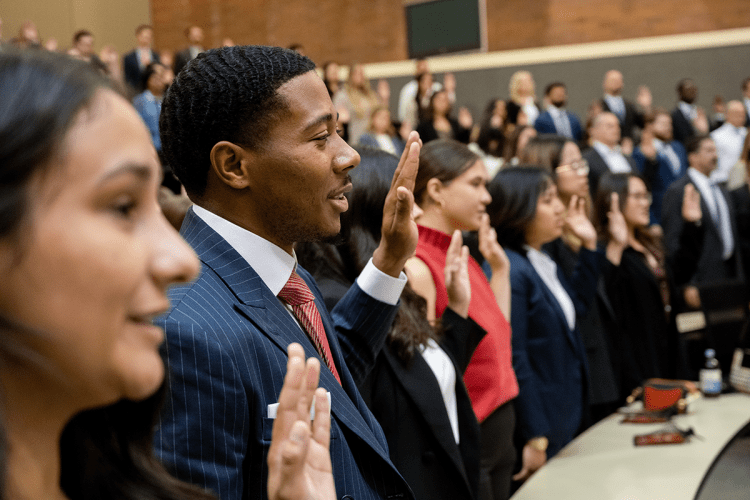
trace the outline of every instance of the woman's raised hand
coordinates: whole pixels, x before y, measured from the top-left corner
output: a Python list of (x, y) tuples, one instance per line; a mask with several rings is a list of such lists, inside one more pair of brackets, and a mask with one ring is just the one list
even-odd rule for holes
[(468, 266), (469, 252), (468, 247), (463, 245), (461, 230), (455, 230), (452, 236), (451, 241), (446, 254), (445, 273), (445, 282), (449, 303), (449, 307), (455, 312), (464, 318), (468, 318), (468, 311), (471, 298), (471, 289), (468, 271)]
[(595, 228), (589, 219), (586, 212), (586, 200), (574, 194), (571, 198), (565, 218), (565, 226), (576, 236), (582, 240), (584, 246), (590, 250), (595, 250), (596, 246), (597, 236)]

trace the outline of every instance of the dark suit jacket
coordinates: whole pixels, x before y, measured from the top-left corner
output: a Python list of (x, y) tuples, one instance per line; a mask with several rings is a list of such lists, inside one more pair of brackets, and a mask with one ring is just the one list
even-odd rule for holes
[(661, 220), (662, 203), (663, 197), (668, 187), (676, 180), (683, 176), (687, 170), (688, 166), (687, 156), (683, 145), (677, 141), (672, 141), (670, 144), (680, 161), (681, 168), (678, 174), (675, 174), (671, 167), (670, 161), (666, 155), (662, 153), (657, 153), (657, 157), (652, 160), (646, 157), (642, 152), (640, 146), (635, 147), (633, 154), (633, 159), (640, 173), (644, 178), (653, 196), (653, 201), (650, 208), (651, 220), (651, 224), (659, 224)]
[(192, 59), (190, 49), (189, 47), (188, 47), (180, 51), (175, 54), (174, 66), (173, 70), (175, 75), (179, 74), (179, 73), (187, 64)]
[[(586, 159), (589, 165), (589, 186), (592, 197), (595, 201), (599, 181), (602, 176), (610, 172), (610, 169), (605, 161), (595, 148), (592, 147), (583, 152), (583, 158)], [(633, 170), (636, 171), (636, 165), (632, 157), (626, 155), (625, 157)]]
[[(621, 137), (627, 137), (636, 140), (636, 127), (643, 128), (644, 124), (644, 115), (633, 102), (623, 99), (625, 110), (625, 118), (620, 120), (621, 133)], [(604, 99), (600, 101), (604, 111), (612, 112)]]
[(457, 376), (456, 389), (460, 444), (456, 444), (440, 390), (433, 372), (423, 357), (417, 352), (409, 364), (404, 364), (389, 344), (383, 349), (373, 370), (361, 387), (363, 397), (382, 426), (388, 441), (390, 455), (397, 468), (404, 476), (418, 499), (451, 500), (476, 498), (479, 479), (480, 430), (466, 389), (462, 381), (462, 375), (468, 365), (472, 353), (485, 334), (484, 330), (471, 320), (464, 320), (447, 308), (441, 323), (448, 328), (440, 345), (452, 359)]
[[(517, 416), (517, 433), (522, 444), (535, 436), (546, 436), (549, 440), (548, 457), (552, 457), (574, 438), (582, 423), (586, 401), (587, 363), (585, 349), (578, 328), (570, 329), (559, 303), (531, 264), (526, 255), (506, 248), (511, 267), (512, 309), (511, 314), (513, 363), (520, 389), (515, 405)], [(569, 286), (559, 266), (558, 277), (575, 305), (577, 315), (584, 315), (595, 293), (598, 274), (597, 253), (582, 248), (574, 280)]]
[[(729, 194), (736, 215), (737, 229), (738, 236), (737, 241), (738, 247), (743, 265), (743, 269), (750, 269), (750, 191), (747, 184), (743, 185), (733, 190)], [(748, 285), (750, 288), (750, 279)]]
[[(424, 143), (434, 140), (439, 139), (440, 137), (435, 129), (432, 121), (427, 121), (425, 122), (420, 122), (416, 129)], [(452, 131), (452, 138), (463, 143), (468, 144), (470, 136), (470, 129), (463, 128), (456, 119), (450, 118), (449, 119)]]
[(673, 128), (673, 137), (675, 141), (678, 141), (684, 145), (692, 138), (696, 136), (696, 131), (692, 124), (685, 116), (679, 108), (680, 107), (675, 107), (671, 113)]
[[(549, 111), (545, 111), (538, 116), (534, 124), (534, 128), (540, 133), (560, 134), (560, 132), (556, 129), (554, 121)], [(582, 138), (582, 129), (580, 121), (574, 113), (566, 110), (567, 115), (570, 123), (571, 131), (573, 136), (572, 141), (579, 142)]]
[[(123, 58), (124, 75), (126, 83), (139, 92), (143, 90), (142, 85), (142, 77), (143, 73), (139, 65), (137, 50), (130, 51)], [(151, 58), (152, 62), (159, 62), (160, 60), (158, 55), (155, 51), (151, 50)]]
[[(170, 371), (168, 382), (171, 397), (164, 411), (155, 442), (160, 458), (178, 477), (211, 489), (223, 499), (267, 499), (267, 457), (273, 421), (268, 416), (268, 406), (277, 403), (286, 369), (288, 343), (299, 342), (308, 356), (319, 357), (311, 342), (288, 311), (241, 256), (201, 219), (189, 209), (180, 233), (195, 250), (202, 262), (202, 272), (196, 282), (171, 289), (172, 310), (156, 322), (166, 331), (165, 353)], [(320, 385), (331, 393), (331, 456), (337, 495), (360, 499), (413, 498), (410, 489), (390, 461), (385, 436), (357, 390), (354, 380), (363, 378), (373, 365), (397, 308), (372, 299), (355, 284), (331, 315), (325, 309), (320, 292), (308, 273), (299, 267), (298, 272), (314, 293), (342, 385), (325, 369), (321, 370)]]
[[(689, 280), (690, 284), (697, 285), (728, 280), (744, 279), (738, 250), (740, 245), (737, 233), (736, 220), (734, 206), (728, 198), (726, 191), (722, 187), (722, 192), (727, 200), (735, 244), (735, 249), (732, 256), (726, 261), (722, 258), (723, 248), (720, 232), (712, 220), (706, 201), (701, 197), (701, 207), (703, 215), (700, 225), (705, 226), (703, 243), (696, 270)], [(689, 183), (693, 184), (689, 175), (685, 173), (683, 177), (672, 183), (664, 195), (662, 209), (662, 226), (664, 233), (664, 244), (668, 256), (674, 256), (680, 248), (680, 236), (683, 232), (682, 203), (684, 187)]]

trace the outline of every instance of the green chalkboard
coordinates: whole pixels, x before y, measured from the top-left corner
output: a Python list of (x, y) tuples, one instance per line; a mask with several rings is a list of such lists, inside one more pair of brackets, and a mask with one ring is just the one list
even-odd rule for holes
[(432, 0), (413, 3), (405, 6), (409, 58), (419, 58), (442, 54), (481, 49), (481, 36), (479, 0)]

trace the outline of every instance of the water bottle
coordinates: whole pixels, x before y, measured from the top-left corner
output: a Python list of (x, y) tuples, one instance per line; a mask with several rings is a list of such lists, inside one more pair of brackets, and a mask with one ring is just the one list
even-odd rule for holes
[(718, 361), (715, 356), (715, 350), (710, 348), (705, 350), (705, 365), (700, 371), (700, 387), (701, 391), (705, 397), (717, 397), (721, 393), (722, 387), (722, 373)]

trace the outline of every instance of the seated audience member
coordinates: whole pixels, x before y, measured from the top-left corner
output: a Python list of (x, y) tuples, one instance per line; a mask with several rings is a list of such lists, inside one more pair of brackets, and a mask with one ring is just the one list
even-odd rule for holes
[(348, 124), (348, 142), (355, 145), (361, 136), (367, 129), (372, 112), (377, 107), (383, 105), (379, 96), (371, 87), (369, 81), (365, 76), (363, 64), (353, 64), (350, 68), (348, 77), (344, 86), (333, 98), (334, 105), (339, 113), (339, 121)]
[(652, 225), (660, 223), (661, 217), (662, 197), (671, 183), (683, 176), (687, 170), (688, 166), (686, 153), (684, 147), (679, 141), (673, 140), (672, 131), (672, 118), (664, 109), (658, 109), (652, 114), (647, 115), (640, 143), (634, 150), (633, 159), (637, 168), (651, 193), (653, 198), (650, 208), (650, 219)]
[(168, 84), (165, 77), (167, 70), (161, 63), (150, 63), (143, 72), (143, 81), (141, 85), (145, 90), (133, 99), (133, 105), (140, 115), (147, 127), (151, 135), (152, 141), (157, 152), (161, 154), (161, 142), (159, 134), (159, 119), (161, 111), (164, 94)]
[(138, 93), (144, 90), (142, 86), (143, 78), (143, 73), (151, 62), (160, 62), (159, 55), (152, 49), (153, 37), (153, 30), (151, 26), (147, 25), (140, 25), (135, 29), (136, 43), (136, 48), (127, 53), (123, 57), (123, 65), (125, 82), (130, 86), (132, 92)]
[(651, 196), (643, 179), (635, 173), (623, 174), (607, 174), (601, 179), (595, 205), (595, 218), (606, 255), (602, 273), (608, 297), (616, 315), (618, 328), (609, 330), (618, 381), (619, 398), (621, 402), (648, 378), (687, 378), (685, 352), (675, 324), (675, 303), (680, 301), (678, 290), (690, 277), (695, 269), (700, 253), (704, 228), (696, 224), (701, 218), (700, 195), (691, 184), (684, 185), (679, 217), (684, 221), (678, 250), (669, 257), (665, 254), (661, 238), (649, 230)]
[(510, 491), (510, 480), (515, 457), (512, 440), (515, 416), (512, 401), (518, 395), (518, 387), (511, 363), (510, 340), (510, 326), (507, 320), (510, 308), (510, 290), (508, 261), (489, 226), (485, 209), (490, 200), (486, 187), (488, 174), (481, 160), (464, 145), (456, 141), (439, 139), (425, 145), (420, 156), (420, 167), (415, 183), (415, 200), (424, 213), (419, 218), (419, 240), (416, 256), (406, 263), (412, 288), (427, 301), (427, 315), (430, 320), (444, 316), (449, 299), (445, 278), (446, 255), (450, 245), (451, 235), (456, 231), (479, 231), (479, 249), (493, 272), (489, 282), (475, 259), (468, 261), (471, 289), (471, 299), (468, 315), (488, 332), (477, 348), (463, 375), (481, 431), (480, 463), (481, 467), (479, 499), (507, 499)]
[(390, 111), (384, 106), (379, 106), (374, 109), (371, 115), (370, 122), (367, 132), (360, 136), (359, 143), (366, 146), (382, 150), (396, 156), (400, 156), (403, 152), (405, 146), (404, 142), (397, 134), (391, 119)]
[[(717, 150), (714, 140), (708, 135), (694, 137), (688, 144), (687, 151), (689, 166), (687, 173), (683, 177), (672, 183), (664, 195), (662, 209), (662, 226), (664, 234), (664, 246), (668, 257), (672, 258), (677, 252), (682, 244), (681, 237), (685, 223), (682, 213), (682, 199), (686, 185), (692, 185), (700, 193), (702, 217), (700, 223), (704, 228), (704, 237), (697, 266), (682, 289), (677, 291), (688, 310), (695, 310), (701, 307), (698, 285), (723, 281), (744, 280), (744, 275), (737, 247), (737, 229), (733, 205), (728, 202), (728, 195), (725, 189), (710, 181), (710, 176), (717, 165)], [(678, 307), (677, 312), (682, 312), (686, 307)]]
[(509, 122), (516, 125), (525, 125), (534, 126), (535, 121), (540, 112), (535, 93), (535, 83), (533, 77), (529, 71), (517, 71), (511, 77), (509, 84), (509, 91), (510, 99), (507, 103), (508, 117)]
[[(493, 200), (488, 209), (493, 227), (510, 260), (512, 349), (514, 369), (518, 378), (519, 394), (515, 402), (517, 414), (516, 447), (522, 459), (519, 463), (521, 469), (513, 478), (518, 481), (524, 481), (573, 439), (583, 424), (586, 401), (587, 366), (585, 349), (578, 327), (578, 317), (584, 314), (595, 293), (598, 274), (595, 231), (585, 212), (585, 201), (573, 195), (567, 213), (557, 194), (557, 189), (549, 173), (541, 167), (511, 167), (502, 169), (488, 186)], [(561, 237), (565, 224), (582, 242), (576, 269), (570, 284), (555, 263), (542, 249), (543, 245)]]
[(200, 53), (205, 50), (203, 46), (204, 33), (201, 27), (194, 25), (186, 28), (185, 35), (189, 46), (176, 53), (174, 63), (174, 73), (177, 74), (193, 59)]
[(709, 134), (716, 144), (718, 159), (717, 167), (712, 173), (710, 177), (713, 182), (726, 184), (732, 169), (740, 159), (747, 134), (747, 129), (744, 125), (745, 121), (745, 109), (743, 105), (740, 101), (733, 100), (727, 103), (726, 123)]
[[(453, 234), (446, 261), (449, 303), (439, 328), (433, 327), (427, 320), (424, 300), (407, 286), (402, 294), (398, 314), (373, 369), (358, 385), (363, 397), (383, 428), (392, 460), (418, 498), (441, 499), (476, 499), (479, 480), (479, 428), (462, 376), (474, 349), (485, 334), (468, 316), (471, 291), (469, 282), (467, 249), (462, 250), (460, 231)], [(382, 151), (365, 147), (358, 147), (362, 162), (352, 173), (353, 190), (346, 195), (351, 207), (342, 217), (343, 243), (336, 246), (326, 243), (306, 243), (296, 247), (297, 259), (315, 276), (327, 304), (336, 304), (363, 269), (380, 240), (383, 204), (399, 159)]]
[(493, 178), (502, 166), (504, 161), (503, 154), (506, 142), (505, 131), (507, 115), (507, 110), (505, 101), (498, 99), (492, 99), (488, 102), (479, 125), (479, 131), (475, 142), (469, 144), (470, 149), (481, 157), (488, 171), (489, 179)]
[(606, 173), (627, 173), (635, 169), (635, 163), (631, 157), (624, 154), (619, 144), (620, 140), (620, 127), (617, 116), (610, 112), (604, 112), (594, 117), (589, 132), (592, 147), (582, 153), (589, 165), (589, 185), (593, 197), (597, 189), (599, 178)]
[[(613, 412), (623, 401), (618, 398), (618, 391), (612, 366), (612, 356), (607, 333), (617, 328), (617, 323), (607, 296), (602, 286), (598, 286), (596, 295), (585, 315), (579, 317), (579, 327), (586, 351), (589, 370), (588, 389), (589, 418), (587, 423), (593, 424)], [(593, 209), (588, 183), (588, 163), (584, 160), (576, 143), (562, 136), (549, 134), (543, 134), (531, 139), (523, 151), (520, 159), (522, 165), (535, 165), (545, 167), (553, 177), (561, 201), (567, 208), (573, 196), (586, 200), (586, 214), (591, 214)], [(569, 282), (573, 280), (582, 242), (568, 227), (564, 225), (561, 237), (543, 245), (543, 251), (553, 259)]]
[(93, 47), (94, 42), (94, 38), (92, 33), (86, 30), (79, 30), (74, 34), (72, 47), (68, 50), (67, 54), (75, 58), (88, 63), (96, 70), (102, 72), (102, 74), (106, 75), (108, 74), (108, 70), (106, 66), (96, 54)]
[(676, 88), (678, 96), (678, 101), (677, 105), (671, 114), (673, 129), (673, 136), (675, 140), (685, 145), (694, 137), (699, 134), (705, 134), (709, 132), (709, 124), (704, 110), (696, 105), (698, 94), (698, 90), (693, 81), (689, 77), (679, 81)]
[(506, 137), (506, 141), (503, 156), (503, 165), (509, 166), (518, 164), (520, 155), (528, 143), (530, 139), (537, 136), (537, 132), (532, 126), (524, 125), (517, 125)]
[(179, 476), (217, 492), (224, 499), (265, 498), (265, 474), (273, 407), (277, 402), (287, 358), (286, 345), (292, 341), (302, 345), (307, 355), (321, 359), (320, 385), (331, 394), (331, 457), (337, 495), (368, 499), (413, 498), (410, 489), (389, 458), (387, 442), (380, 426), (361, 398), (354, 382), (370, 370), (390, 328), (406, 278), (402, 271), (418, 240), (417, 226), (411, 218), (413, 180), (416, 175), (420, 145), (416, 133), (410, 137), (385, 202), (381, 242), (362, 274), (330, 315), (314, 281), (295, 261), (294, 243), (335, 236), (340, 230), (340, 214), (348, 208), (344, 193), (352, 188), (347, 174), (360, 162), (357, 154), (336, 132), (336, 111), (311, 59), (280, 47), (240, 46), (205, 51), (185, 67), (164, 98), (160, 128), (164, 154), (193, 202), (180, 229), (202, 261), (202, 272), (194, 283), (174, 288), (169, 294), (176, 300), (170, 312), (155, 321), (165, 328), (167, 360), (171, 370), (169, 410), (163, 412), (155, 442), (160, 458)]
[(582, 129), (580, 121), (576, 115), (565, 108), (567, 103), (567, 92), (565, 84), (560, 82), (555, 82), (548, 85), (545, 90), (545, 96), (549, 103), (547, 110), (540, 114), (533, 125), (539, 134), (557, 134), (566, 137), (580, 143), (582, 136)]
[(465, 108), (459, 108), (458, 119), (451, 117), (452, 106), (448, 95), (446, 91), (438, 91), (432, 95), (428, 109), (416, 129), (424, 143), (439, 139), (453, 139), (466, 144), (469, 142), (472, 123), (473, 122), (470, 112)]
[(643, 127), (645, 114), (651, 110), (652, 96), (648, 87), (640, 86), (636, 99), (637, 104), (623, 98), (624, 80), (622, 73), (617, 70), (606, 71), (603, 81), (603, 97), (601, 101), (602, 111), (614, 113), (619, 122), (623, 147), (628, 143), (630, 149), (637, 142), (638, 130)]
[[(0, 300), (0, 377), (3, 389), (0, 469), (3, 498), (211, 499), (210, 493), (171, 477), (154, 455), (151, 437), (164, 395), (165, 365), (159, 351), (164, 332), (151, 324), (152, 317), (168, 308), (167, 287), (196, 277), (199, 265), (194, 253), (162, 217), (156, 201), (161, 171), (147, 132), (133, 108), (86, 65), (55, 54), (4, 52), (0, 60), (0, 135), (11, 138), (0, 143), (0, 183), (4, 203), (0, 211), (0, 257), (4, 287)], [(319, 369), (317, 359), (305, 363), (302, 348), (291, 345), (287, 375), (279, 397), (279, 418), (274, 425), (268, 463), (269, 499), (302, 500), (314, 495), (329, 500), (335, 498), (330, 470), (328, 402), (321, 391), (315, 396), (316, 418), (310, 426), (309, 413)]]

